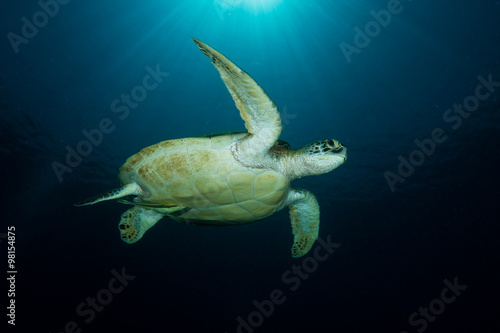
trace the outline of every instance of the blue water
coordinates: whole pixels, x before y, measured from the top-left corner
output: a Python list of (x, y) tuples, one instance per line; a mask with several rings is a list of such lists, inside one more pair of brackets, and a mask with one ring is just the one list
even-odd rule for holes
[[(1, 3), (0, 91), (3, 219), (0, 237), (3, 258), (7, 258), (7, 226), (16, 226), (16, 328), (1, 314), (9, 332), (368, 332), (499, 332), (498, 277), (500, 130), (500, 2), (492, 0), (440, 2), (420, 0), (372, 1), (239, 0), (109, 1), (97, 2), (44, 0)], [(74, 207), (72, 203), (119, 186), (117, 171), (129, 155), (159, 141), (219, 131), (244, 130), (244, 124), (216, 70), (189, 37), (193, 36), (213, 46), (254, 77), (280, 108), (284, 127), (282, 137), (295, 149), (318, 139), (337, 138), (350, 149), (347, 162), (330, 174), (296, 180), (293, 186), (310, 190), (317, 196), (321, 209), (320, 239), (335, 244), (330, 253), (321, 248), (306, 259), (291, 259), (292, 234), (287, 209), (260, 222), (231, 228), (185, 226), (164, 218), (137, 243), (129, 246), (120, 240), (117, 225), (126, 206), (109, 202), (90, 207)], [(69, 151), (80, 149), (80, 157), (67, 157)], [(93, 145), (85, 133), (95, 133)], [(143, 80), (154, 71), (157, 79)], [(9, 303), (4, 286), (4, 309)]]

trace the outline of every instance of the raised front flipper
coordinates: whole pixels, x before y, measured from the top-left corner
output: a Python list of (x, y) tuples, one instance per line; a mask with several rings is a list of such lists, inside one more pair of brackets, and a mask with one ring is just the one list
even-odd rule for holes
[(220, 53), (208, 45), (195, 38), (193, 38), (200, 50), (212, 60), (214, 65), (219, 72), (237, 107), (248, 131), (251, 135), (238, 143), (237, 152), (236, 152), (238, 160), (246, 166), (252, 166), (260, 164), (261, 160), (267, 156), (269, 149), (273, 146), (280, 136), (282, 129), (282, 124), (279, 112), (275, 104), (260, 85), (249, 75)]

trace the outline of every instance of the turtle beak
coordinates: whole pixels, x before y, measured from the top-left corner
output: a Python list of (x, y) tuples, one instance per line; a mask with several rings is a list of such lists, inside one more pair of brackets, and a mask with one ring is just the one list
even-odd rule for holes
[(347, 149), (342, 143), (338, 142), (338, 144), (336, 148), (332, 149), (332, 152), (337, 155), (341, 157), (346, 161), (347, 157)]
[(344, 162), (347, 158), (347, 148), (340, 142), (336, 140), (329, 140), (327, 141), (327, 145), (330, 149), (330, 152), (344, 159)]

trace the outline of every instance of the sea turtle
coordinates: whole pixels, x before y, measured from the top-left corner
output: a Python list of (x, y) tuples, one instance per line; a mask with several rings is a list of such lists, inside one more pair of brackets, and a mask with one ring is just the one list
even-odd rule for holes
[(265, 218), (288, 206), (294, 238), (291, 256), (298, 257), (305, 255), (318, 237), (320, 210), (315, 196), (307, 190), (292, 188), (290, 183), (295, 179), (311, 175), (320, 175), (331, 171), (344, 163), (347, 157), (347, 150), (340, 142), (330, 139), (313, 142), (298, 150), (292, 150), (288, 143), (279, 139), (282, 129), (280, 114), (274, 103), (256, 81), (215, 49), (197, 39), (193, 38), (200, 50), (211, 59), (235, 102), (248, 132), (232, 132), (164, 141), (148, 147), (127, 159), (120, 169), (119, 178), (123, 187), (76, 204), (76, 206), (90, 205), (107, 200), (129, 197), (119, 202), (135, 205), (122, 214), (119, 229), (123, 240), (129, 244), (139, 240), (145, 232), (165, 216), (181, 222), (203, 225), (235, 225), (249, 223)]

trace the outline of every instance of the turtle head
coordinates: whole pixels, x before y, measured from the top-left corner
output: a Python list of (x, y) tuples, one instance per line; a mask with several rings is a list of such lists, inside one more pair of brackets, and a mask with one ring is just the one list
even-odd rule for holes
[(344, 163), (347, 158), (347, 148), (338, 141), (333, 139), (316, 141), (302, 148), (302, 162), (307, 171), (307, 175), (320, 175), (332, 171)]

